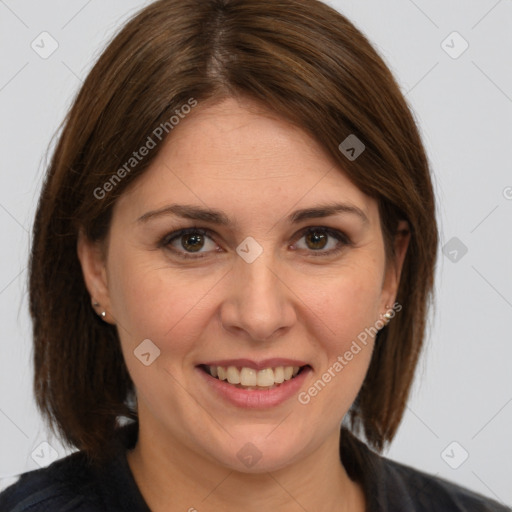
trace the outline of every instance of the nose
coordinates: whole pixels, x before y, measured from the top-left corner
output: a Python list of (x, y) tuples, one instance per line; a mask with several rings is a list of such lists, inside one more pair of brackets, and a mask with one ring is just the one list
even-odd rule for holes
[(248, 263), (240, 258), (233, 267), (228, 286), (228, 293), (220, 308), (220, 317), (222, 325), (227, 331), (238, 336), (243, 336), (254, 341), (268, 341), (290, 329), (297, 319), (293, 301), (293, 294), (287, 285), (285, 277), (276, 265), (261, 257), (252, 263)]

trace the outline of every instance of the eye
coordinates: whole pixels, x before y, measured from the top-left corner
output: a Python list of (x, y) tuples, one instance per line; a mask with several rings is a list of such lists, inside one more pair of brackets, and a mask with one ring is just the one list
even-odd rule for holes
[(332, 254), (339, 251), (345, 245), (350, 245), (350, 239), (342, 232), (331, 228), (323, 227), (310, 227), (300, 233), (299, 237), (292, 247), (292, 249), (306, 250), (306, 251), (319, 253), (318, 255)]
[(196, 228), (191, 228), (174, 232), (168, 235), (162, 240), (161, 245), (168, 248), (183, 257), (203, 257), (204, 253), (220, 250), (218, 246), (211, 237), (207, 230)]
[[(189, 228), (172, 232), (164, 237), (161, 241), (159, 245), (171, 251), (180, 257), (185, 258), (202, 258), (213, 252), (221, 252), (222, 250), (213, 239), (213, 234), (208, 230), (200, 228)], [(296, 241), (289, 247), (293, 250), (307, 251), (310, 255), (318, 256), (335, 254), (345, 246), (351, 244), (349, 237), (340, 231), (332, 228), (324, 227), (309, 227), (300, 232), (296, 237)]]

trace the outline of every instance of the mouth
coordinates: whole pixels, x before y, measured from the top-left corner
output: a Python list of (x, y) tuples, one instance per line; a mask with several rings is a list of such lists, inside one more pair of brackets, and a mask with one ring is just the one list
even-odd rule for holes
[(262, 391), (275, 389), (292, 380), (311, 368), (309, 365), (295, 366), (281, 366), (269, 367), (258, 369), (246, 366), (236, 366), (232, 365), (226, 366), (201, 364), (198, 368), (214, 379), (225, 382), (236, 388), (248, 391)]

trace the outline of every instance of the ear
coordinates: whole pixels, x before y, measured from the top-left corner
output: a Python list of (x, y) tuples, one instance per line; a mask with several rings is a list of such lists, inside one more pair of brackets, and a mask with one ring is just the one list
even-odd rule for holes
[(395, 258), (387, 262), (386, 268), (386, 272), (383, 283), (382, 292), (382, 300), (381, 307), (385, 311), (394, 305), (400, 282), (400, 278), (406, 254), (410, 239), (410, 230), (407, 221), (401, 220), (398, 224), (394, 237), (394, 248)]
[(102, 243), (89, 240), (84, 233), (80, 230), (77, 243), (77, 253), (80, 262), (85, 283), (91, 297), (91, 303), (98, 302), (98, 306), (91, 305), (100, 317), (104, 310), (105, 316), (101, 318), (106, 322), (114, 324), (111, 313), (109, 292), (106, 267), (106, 252)]

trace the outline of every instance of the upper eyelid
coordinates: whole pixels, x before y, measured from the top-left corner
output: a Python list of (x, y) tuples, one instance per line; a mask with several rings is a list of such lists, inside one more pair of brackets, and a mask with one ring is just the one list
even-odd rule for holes
[(199, 233), (213, 239), (212, 235), (217, 234), (207, 228), (191, 227), (189, 228), (184, 228), (175, 230), (171, 232), (164, 236), (162, 240), (164, 243), (168, 243), (176, 238), (191, 233)]

